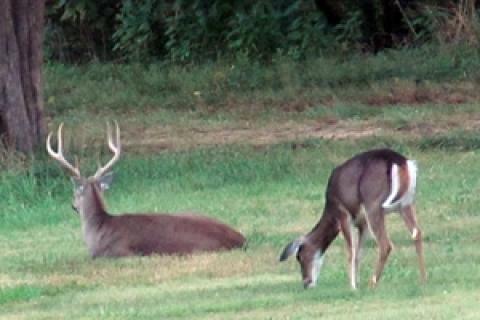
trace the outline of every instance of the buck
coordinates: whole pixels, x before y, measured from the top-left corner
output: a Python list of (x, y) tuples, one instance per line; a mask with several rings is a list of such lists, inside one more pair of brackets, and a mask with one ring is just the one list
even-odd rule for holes
[(52, 132), (47, 136), (46, 147), (49, 155), (60, 163), (70, 174), (74, 183), (74, 193), (73, 208), (80, 214), (84, 239), (91, 257), (119, 257), (123, 256), (159, 254), (164, 255), (176, 254), (183, 255), (198, 251), (208, 251), (227, 250), (244, 246), (245, 242), (244, 236), (230, 227), (218, 221), (204, 216), (189, 214), (172, 215), (168, 214), (135, 214), (111, 215), (106, 210), (102, 194), (110, 186), (113, 174), (109, 171), (119, 159), (121, 150), (120, 139), (120, 129), (115, 121), (116, 133), (114, 141), (110, 127), (107, 122), (108, 145), (114, 156), (104, 166), (99, 168), (93, 176), (86, 178), (82, 177), (78, 165), (74, 166), (67, 161), (63, 154), (62, 131), (63, 123), (58, 127), (57, 152), (52, 149), (51, 142)]
[(399, 212), (405, 223), (414, 241), (419, 262), (420, 275), (423, 283), (426, 279), (422, 243), (422, 233), (417, 222), (414, 202), (416, 185), (417, 169), (415, 160), (409, 160), (400, 154), (388, 149), (379, 149), (365, 152), (355, 156), (334, 169), (330, 176), (326, 191), (326, 199), (323, 213), (319, 221), (309, 233), (293, 241), (286, 246), (280, 256), (279, 261), (285, 261), (291, 255), (295, 254), (300, 265), (304, 287), (308, 288), (316, 285), (326, 250), (341, 230), (346, 243), (348, 258), (350, 284), (353, 289), (357, 288), (362, 245), (369, 229), (376, 241), (379, 251), (374, 273), (370, 281), (370, 286), (375, 287), (379, 281), (386, 262), (392, 248), (385, 226), (385, 218), (387, 213), (394, 211)]

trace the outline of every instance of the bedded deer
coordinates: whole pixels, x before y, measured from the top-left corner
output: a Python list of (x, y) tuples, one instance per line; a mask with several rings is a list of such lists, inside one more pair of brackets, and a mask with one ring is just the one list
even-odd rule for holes
[(111, 167), (119, 160), (121, 148), (120, 141), (120, 129), (115, 121), (116, 136), (113, 140), (111, 129), (107, 122), (108, 146), (114, 155), (105, 166), (99, 168), (95, 174), (88, 178), (82, 177), (78, 166), (74, 166), (67, 161), (63, 154), (62, 131), (63, 123), (59, 126), (58, 131), (57, 152), (52, 149), (51, 142), (52, 132), (47, 136), (46, 147), (50, 156), (61, 164), (70, 174), (74, 183), (74, 193), (73, 208), (80, 214), (84, 239), (91, 257), (117, 257), (135, 255), (166, 254), (188, 254), (198, 251), (206, 251), (227, 250), (244, 246), (245, 242), (244, 236), (232, 228), (218, 221), (204, 216), (189, 214), (172, 215), (168, 214), (138, 214), (110, 215), (106, 210), (101, 194), (110, 186), (112, 179)]
[(295, 254), (300, 265), (305, 289), (316, 285), (316, 284), (325, 253), (331, 243), (341, 231), (345, 239), (348, 255), (350, 284), (353, 289), (357, 288), (361, 250), (367, 231), (369, 229), (378, 246), (379, 252), (375, 270), (370, 282), (373, 287), (377, 285), (392, 247), (385, 226), (385, 217), (387, 213), (394, 211), (399, 212), (407, 227), (415, 244), (419, 262), (420, 273), (422, 281), (426, 281), (426, 274), (423, 255), (422, 234), (417, 222), (414, 201), (416, 185), (417, 166), (415, 161), (407, 159), (400, 154), (388, 149), (379, 149), (365, 152), (355, 156), (334, 169), (328, 181), (324, 211), (319, 221), (309, 233), (293, 241), (286, 246), (280, 256), (279, 260), (284, 262), (290, 255)]

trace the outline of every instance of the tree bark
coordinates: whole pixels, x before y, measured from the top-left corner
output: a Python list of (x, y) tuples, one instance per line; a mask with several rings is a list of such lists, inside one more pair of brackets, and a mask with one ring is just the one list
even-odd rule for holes
[(39, 145), (43, 144), (45, 133), (45, 127), (41, 70), (43, 57), (42, 48), (45, 4), (43, 0), (0, 0), (0, 137), (4, 144), (19, 151), (26, 153), (32, 153)]

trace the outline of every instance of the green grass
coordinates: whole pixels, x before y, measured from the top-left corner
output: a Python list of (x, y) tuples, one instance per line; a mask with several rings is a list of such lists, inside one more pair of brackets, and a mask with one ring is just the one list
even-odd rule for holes
[[(210, 63), (201, 66), (125, 65), (45, 66), (45, 96), (50, 128), (65, 120), (67, 156), (79, 155), (82, 173), (92, 173), (98, 157), (105, 160), (104, 119), (117, 119), (121, 125), (124, 157), (115, 167), (115, 182), (106, 195), (107, 208), (114, 214), (145, 211), (166, 212), (198, 211), (221, 220), (241, 230), (248, 239), (248, 250), (175, 257), (136, 257), (114, 260), (89, 258), (81, 236), (80, 221), (71, 209), (72, 185), (58, 165), (41, 154), (32, 161), (0, 151), (0, 319), (134, 319), (143, 318), (166, 319), (401, 319), (477, 319), (479, 314), (480, 252), (476, 244), (480, 237), (480, 201), (478, 117), (478, 51), (473, 48), (453, 49), (426, 47), (400, 51), (389, 51), (373, 56), (355, 56), (350, 59), (321, 57), (305, 62), (293, 62), (279, 58), (267, 66), (248, 61)], [(425, 235), (425, 251), (429, 282), (420, 286), (414, 246), (399, 216), (394, 213), (387, 218), (388, 229), (395, 246), (377, 290), (366, 287), (376, 256), (375, 244), (370, 238), (362, 265), (360, 290), (353, 292), (349, 288), (343, 239), (337, 238), (330, 249), (316, 289), (303, 290), (296, 261), (277, 262), (278, 254), (289, 241), (310, 230), (318, 220), (324, 205), (325, 184), (333, 167), (358, 152), (387, 145), (419, 161), (418, 216)], [(322, 139), (332, 134), (337, 139)]]
[[(249, 239), (248, 250), (183, 257), (154, 257), (90, 260), (81, 238), (79, 222), (70, 207), (70, 182), (53, 163), (39, 160), (28, 172), (3, 173), (0, 194), (5, 201), (0, 216), (0, 314), (4, 319), (89, 318), (270, 319), (307, 319), (320, 316), (335, 319), (390, 319), (426, 317), (430, 319), (475, 318), (479, 311), (478, 296), (480, 255), (476, 245), (480, 223), (478, 192), (480, 184), (474, 173), (480, 170), (478, 149), (443, 149), (437, 144), (418, 140), (369, 138), (354, 142), (308, 140), (300, 148), (292, 149), (290, 142), (259, 149), (247, 146), (230, 146), (146, 155), (126, 155), (116, 168), (116, 181), (107, 197), (108, 208), (114, 213), (151, 210), (172, 212), (194, 210), (222, 220), (240, 229)], [(376, 251), (372, 240), (368, 240), (358, 292), (352, 292), (348, 287), (343, 239), (337, 239), (329, 250), (318, 288), (303, 291), (296, 262), (277, 263), (277, 255), (287, 242), (310, 229), (320, 216), (326, 179), (334, 165), (365, 148), (392, 145), (420, 162), (420, 175), (418, 197), (418, 215), (425, 234), (425, 247), (429, 281), (424, 287), (419, 284), (416, 257), (408, 234), (397, 214), (388, 217), (388, 227), (395, 246), (379, 288), (371, 291), (365, 282), (372, 271)]]
[[(403, 88), (410, 90), (417, 89), (421, 92), (429, 92), (433, 89), (442, 92), (458, 92), (461, 96), (478, 95), (475, 89), (468, 86), (476, 86), (480, 70), (478, 49), (468, 47), (446, 47), (426, 46), (420, 48), (382, 52), (374, 56), (356, 55), (348, 57), (319, 57), (297, 62), (281, 57), (266, 65), (244, 59), (206, 63), (202, 65), (173, 66), (161, 63), (145, 65), (141, 64), (99, 64), (80, 66), (68, 66), (56, 64), (47, 64), (45, 70), (45, 96), (49, 113), (57, 117), (74, 115), (82, 121), (90, 110), (98, 114), (110, 114), (126, 111), (130, 113), (141, 110), (161, 110), (163, 121), (178, 123), (178, 110), (184, 110), (184, 118), (191, 118), (192, 111), (211, 119), (213, 113), (242, 109), (241, 116), (251, 113), (257, 119), (259, 115), (270, 116), (273, 108), (295, 112), (311, 108), (349, 118), (361, 114), (369, 116), (378, 108), (357, 108), (358, 104), (376, 104), (376, 96), (386, 98), (393, 92), (402, 102)], [(448, 80), (453, 88), (447, 90), (442, 85)], [(329, 106), (341, 104), (341, 109), (330, 110)], [(427, 93), (427, 101), (436, 100)]]

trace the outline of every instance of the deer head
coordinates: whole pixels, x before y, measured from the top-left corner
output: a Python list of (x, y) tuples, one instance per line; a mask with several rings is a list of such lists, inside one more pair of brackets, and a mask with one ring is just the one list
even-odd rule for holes
[[(74, 194), (72, 206), (75, 211), (82, 214), (93, 210), (85, 210), (87, 206), (97, 205), (103, 210), (103, 204), (100, 197), (102, 192), (110, 187), (114, 175), (109, 171), (114, 164), (119, 160), (121, 151), (120, 136), (120, 130), (117, 122), (115, 120), (115, 129), (116, 127), (115, 140), (112, 136), (111, 127), (107, 121), (107, 133), (108, 145), (114, 156), (104, 166), (100, 166), (94, 175), (86, 178), (81, 175), (78, 165), (74, 166), (67, 161), (63, 154), (63, 137), (62, 135), (63, 123), (60, 124), (57, 133), (57, 152), (54, 151), (51, 145), (52, 132), (49, 133), (46, 142), (47, 151), (51, 157), (59, 162), (67, 171), (70, 175), (74, 186)], [(97, 199), (92, 199), (93, 196)]]
[(279, 261), (285, 261), (292, 255), (296, 255), (296, 258), (300, 266), (301, 274), (304, 288), (309, 288), (314, 287), (317, 283), (318, 276), (323, 262), (323, 254), (320, 249), (305, 237), (301, 237), (289, 243), (284, 249), (280, 256)]

